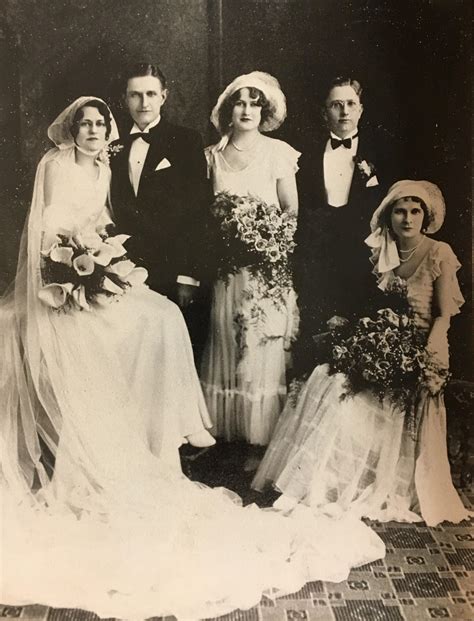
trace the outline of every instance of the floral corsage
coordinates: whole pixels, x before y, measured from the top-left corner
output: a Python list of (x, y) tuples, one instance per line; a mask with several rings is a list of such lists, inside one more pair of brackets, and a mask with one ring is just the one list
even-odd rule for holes
[(363, 159), (356, 155), (354, 157), (354, 161), (360, 174), (362, 178), (365, 182), (366, 187), (374, 187), (380, 184), (376, 175), (376, 169), (374, 164)]
[(100, 160), (105, 164), (110, 165), (110, 160), (118, 154), (124, 149), (124, 144), (119, 143), (109, 145), (101, 152), (100, 156)]

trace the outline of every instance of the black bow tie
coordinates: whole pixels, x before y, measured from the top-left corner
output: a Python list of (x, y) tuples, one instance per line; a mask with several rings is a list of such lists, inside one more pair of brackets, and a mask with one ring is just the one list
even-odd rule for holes
[(141, 138), (149, 144), (151, 143), (151, 135), (150, 133), (138, 132), (134, 132), (129, 135), (129, 139), (131, 143), (132, 142), (137, 139)]
[(352, 145), (352, 140), (357, 137), (358, 133), (353, 136), (348, 138), (342, 139), (340, 139), (332, 137), (330, 139), (332, 149), (336, 149), (342, 145), (343, 146), (348, 149), (350, 149)]

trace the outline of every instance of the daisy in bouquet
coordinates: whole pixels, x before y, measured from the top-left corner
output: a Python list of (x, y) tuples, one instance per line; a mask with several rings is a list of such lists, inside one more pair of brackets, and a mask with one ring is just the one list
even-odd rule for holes
[(91, 306), (113, 296), (120, 296), (132, 285), (144, 283), (148, 275), (146, 269), (138, 267), (128, 259), (123, 245), (129, 237), (128, 235), (111, 235), (103, 228), (85, 231), (60, 229), (57, 233), (44, 235), (41, 265), (42, 286), (38, 293), (40, 299), (49, 307), (65, 311), (76, 309), (89, 311)]
[(283, 300), (284, 293), (292, 286), (291, 272), (288, 259), (295, 249), (294, 236), (296, 229), (296, 216), (284, 212), (279, 205), (269, 205), (257, 197), (250, 194), (243, 196), (234, 195), (227, 192), (221, 192), (216, 195), (212, 208), (212, 212), (218, 223), (221, 237), (221, 246), (218, 271), (219, 277), (225, 281), (230, 274), (235, 274), (245, 266), (261, 283), (264, 297), (271, 298), (275, 304)]
[(426, 349), (427, 335), (417, 324), (407, 302), (403, 304), (406, 293), (400, 278), (398, 290), (392, 289), (390, 293), (399, 296), (400, 304), (393, 304), (393, 308), (379, 309), (374, 317), (363, 317), (354, 324), (339, 326), (332, 331), (332, 347), (330, 365), (330, 372), (343, 372), (346, 377), (346, 396), (353, 395), (363, 390), (369, 390), (382, 400), (387, 397), (406, 412), (406, 423), (411, 430), (416, 428), (414, 417), (416, 403), (420, 389), (424, 389), (435, 395), (443, 389), (449, 377), (448, 369), (439, 364)]

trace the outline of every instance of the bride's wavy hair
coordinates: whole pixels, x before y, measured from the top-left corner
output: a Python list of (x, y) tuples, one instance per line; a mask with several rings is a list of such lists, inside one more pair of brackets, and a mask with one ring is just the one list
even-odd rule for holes
[(82, 119), (84, 115), (84, 107), (93, 107), (97, 109), (100, 114), (104, 117), (106, 128), (106, 141), (109, 137), (111, 132), (112, 125), (111, 120), (111, 114), (108, 108), (102, 101), (98, 100), (89, 101), (79, 108), (77, 110), (74, 116), (70, 131), (74, 139), (77, 137), (79, 129), (79, 123)]
[[(256, 100), (256, 104), (261, 107), (261, 117), (260, 126), (273, 115), (275, 111), (271, 104), (262, 91), (255, 87), (248, 87), (250, 98)], [(233, 109), (240, 96), (241, 88), (227, 98), (223, 103), (219, 111), (219, 126), (222, 128), (228, 128), (231, 122)]]

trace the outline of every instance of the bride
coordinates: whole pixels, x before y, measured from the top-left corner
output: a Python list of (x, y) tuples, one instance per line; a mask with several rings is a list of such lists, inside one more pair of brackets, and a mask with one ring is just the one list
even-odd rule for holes
[[(122, 257), (125, 237), (107, 235), (111, 218), (106, 206), (110, 175), (108, 165), (102, 162), (104, 148), (117, 134), (114, 120), (104, 101), (82, 96), (65, 109), (47, 131), (57, 146), (44, 155), (37, 169), (33, 198), (22, 241), (14, 290), (0, 303), (0, 402), (3, 408), (0, 424), (0, 482), (2, 493), (2, 569), (0, 601), (13, 605), (33, 603), (91, 610), (103, 617), (140, 618), (171, 615), (181, 618), (211, 617), (257, 604), (264, 593), (270, 596), (297, 591), (307, 580), (344, 580), (352, 567), (383, 557), (385, 545), (364, 523), (349, 517), (337, 521), (323, 516), (316, 518), (300, 508), (287, 518), (274, 510), (262, 511), (253, 505), (243, 508), (228, 490), (207, 488), (186, 479), (176, 464), (177, 448), (185, 437), (199, 445), (207, 442), (208, 417), (193, 364), (190, 343), (179, 308), (143, 284), (145, 272)], [(95, 270), (104, 275), (94, 290), (83, 285)], [(59, 268), (69, 275), (76, 271), (75, 286), (66, 279), (51, 279)], [(54, 469), (46, 467), (45, 453), (53, 455)], [(78, 257), (82, 246), (92, 251)]]

